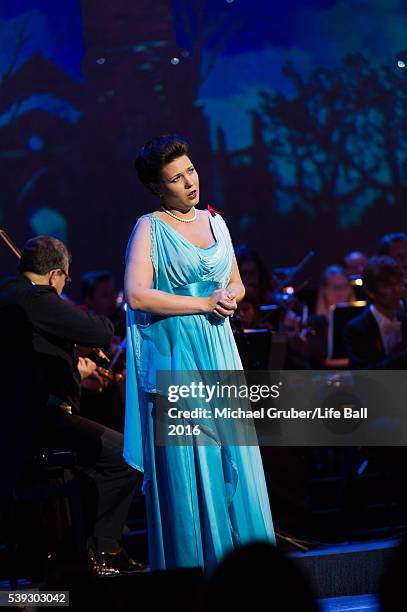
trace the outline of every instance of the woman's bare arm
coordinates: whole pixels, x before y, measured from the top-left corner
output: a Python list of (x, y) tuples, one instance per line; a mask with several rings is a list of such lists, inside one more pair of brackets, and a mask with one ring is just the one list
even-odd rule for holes
[(126, 302), (133, 309), (164, 315), (176, 315), (199, 314), (211, 312), (216, 303), (212, 296), (204, 298), (189, 296), (178, 296), (160, 290), (152, 289), (153, 269), (150, 254), (150, 220), (146, 217), (140, 220), (132, 237), (127, 256), (124, 285)]
[(235, 298), (237, 303), (241, 301), (245, 295), (245, 288), (242, 281), (238, 267), (236, 257), (234, 257), (234, 264), (231, 279), (230, 277), (229, 283), (226, 289), (227, 289), (228, 293), (235, 293)]
[(237, 303), (242, 300), (245, 294), (245, 288), (242, 282), (236, 259), (236, 256), (234, 259), (234, 264), (231, 278), (230, 278), (228, 286), (223, 290), (224, 296), (217, 303), (214, 309), (214, 314), (224, 318), (229, 316), (233, 316), (237, 308)]

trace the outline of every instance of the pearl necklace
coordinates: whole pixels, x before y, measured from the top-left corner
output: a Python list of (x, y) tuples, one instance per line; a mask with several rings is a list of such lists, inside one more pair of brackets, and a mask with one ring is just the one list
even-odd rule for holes
[(177, 216), (172, 213), (163, 206), (162, 209), (165, 213), (177, 220), (181, 222), (188, 223), (190, 223), (196, 220), (197, 216), (197, 211), (198, 210), (194, 209), (194, 217), (190, 219), (184, 219)]

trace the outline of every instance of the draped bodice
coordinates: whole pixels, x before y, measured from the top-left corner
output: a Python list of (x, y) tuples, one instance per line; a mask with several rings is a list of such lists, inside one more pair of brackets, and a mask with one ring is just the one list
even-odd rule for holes
[(199, 247), (193, 244), (179, 232), (163, 220), (151, 213), (140, 218), (148, 217), (150, 221), (151, 237), (150, 255), (154, 270), (153, 288), (176, 293), (177, 289), (187, 284), (210, 280), (219, 283), (220, 288), (226, 286), (232, 273), (233, 265), (233, 248), (227, 227), (220, 215), (212, 216), (207, 212), (216, 242), (208, 248)]
[[(197, 247), (170, 225), (152, 213), (140, 217), (134, 228), (133, 234), (142, 218), (148, 217), (150, 222), (150, 254), (153, 267), (153, 275), (152, 288), (178, 295), (192, 295), (198, 297), (208, 297), (216, 288), (223, 288), (227, 286), (233, 270), (234, 252), (229, 232), (224, 221), (219, 215), (212, 216), (207, 212), (216, 243), (207, 248)], [(128, 355), (134, 354), (135, 361), (134, 365), (139, 375), (139, 381), (143, 389), (148, 392), (156, 392), (156, 370), (189, 369), (184, 361), (185, 351), (181, 351), (182, 343), (182, 336), (199, 324), (211, 327), (229, 325), (229, 320), (219, 320), (210, 314), (180, 315), (158, 315), (134, 309), (127, 307), (127, 325)]]

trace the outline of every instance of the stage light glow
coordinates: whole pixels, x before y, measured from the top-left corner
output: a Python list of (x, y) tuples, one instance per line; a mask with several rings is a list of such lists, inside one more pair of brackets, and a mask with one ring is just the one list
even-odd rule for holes
[(174, 65), (178, 65), (180, 63), (180, 59), (177, 57), (173, 57), (170, 61), (171, 64)]
[(44, 147), (44, 139), (39, 136), (35, 134), (34, 134), (29, 137), (29, 138), (27, 142), (28, 148), (33, 151), (39, 151), (43, 149)]
[(37, 235), (51, 235), (63, 241), (67, 241), (67, 221), (64, 215), (57, 210), (44, 205), (39, 207), (33, 211), (29, 219), (30, 230)]
[(360, 477), (362, 475), (368, 465), (368, 460), (364, 460), (359, 467), (357, 471), (357, 473)]
[(397, 65), (400, 68), (404, 68), (406, 67), (406, 63), (402, 60), (398, 60)]
[(102, 57), (101, 57), (97, 59), (96, 62), (97, 64), (102, 65), (105, 63), (106, 59)]

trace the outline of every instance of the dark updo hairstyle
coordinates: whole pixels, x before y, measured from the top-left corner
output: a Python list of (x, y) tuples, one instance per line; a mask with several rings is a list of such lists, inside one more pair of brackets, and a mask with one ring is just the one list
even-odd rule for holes
[(385, 255), (371, 257), (365, 266), (362, 275), (363, 287), (370, 292), (375, 293), (381, 285), (385, 285), (390, 283), (394, 280), (400, 280), (404, 277), (401, 269), (397, 262), (392, 257)]
[(138, 176), (141, 181), (152, 193), (156, 193), (154, 186), (160, 181), (160, 173), (163, 167), (169, 163), (182, 156), (188, 154), (189, 144), (184, 138), (177, 134), (169, 134), (160, 136), (146, 143), (140, 150), (134, 163)]
[(66, 266), (71, 263), (71, 254), (63, 242), (51, 236), (37, 236), (27, 241), (23, 248), (18, 268), (21, 273), (26, 272), (32, 272), (43, 276), (52, 270), (59, 269), (65, 269)]

